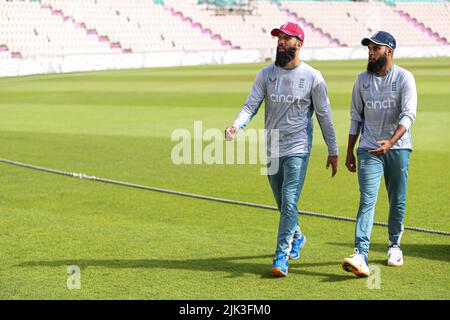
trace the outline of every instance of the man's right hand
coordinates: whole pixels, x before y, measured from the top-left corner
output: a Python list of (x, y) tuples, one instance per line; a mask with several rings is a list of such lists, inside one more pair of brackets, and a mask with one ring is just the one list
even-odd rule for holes
[(347, 155), (345, 164), (349, 171), (352, 172), (356, 172), (356, 159), (354, 155), (353, 151), (349, 151), (351, 152), (347, 152)]
[(228, 141), (232, 141), (236, 134), (238, 130), (237, 126), (233, 125), (231, 125), (225, 129), (225, 140)]

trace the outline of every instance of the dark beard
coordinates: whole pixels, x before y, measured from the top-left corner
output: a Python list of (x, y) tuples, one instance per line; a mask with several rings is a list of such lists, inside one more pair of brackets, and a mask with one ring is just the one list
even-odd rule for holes
[(387, 55), (384, 55), (374, 61), (373, 62), (369, 61), (367, 67), (367, 72), (371, 74), (376, 74), (386, 66), (387, 62)]
[(277, 50), (275, 62), (275, 65), (279, 67), (283, 68), (290, 62), (295, 58), (296, 54), (296, 47), (294, 46), (292, 47), (287, 47), (285, 51), (281, 51)]

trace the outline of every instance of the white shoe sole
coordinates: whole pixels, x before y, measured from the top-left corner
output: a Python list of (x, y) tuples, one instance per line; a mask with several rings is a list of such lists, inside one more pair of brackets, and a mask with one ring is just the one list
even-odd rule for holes
[(389, 262), (388, 260), (387, 264), (388, 266), (393, 267), (401, 267), (403, 264), (404, 263), (403, 260), (400, 262)]
[(352, 264), (352, 262), (349, 258), (345, 258), (341, 264), (343, 269), (348, 272), (352, 272), (354, 274), (359, 277), (367, 277), (370, 275), (369, 272), (365, 272), (356, 266)]

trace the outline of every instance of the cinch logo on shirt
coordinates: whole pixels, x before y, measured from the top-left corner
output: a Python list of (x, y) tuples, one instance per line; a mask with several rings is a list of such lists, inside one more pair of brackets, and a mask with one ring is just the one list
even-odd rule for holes
[(379, 100), (368, 100), (365, 105), (366, 108), (369, 109), (385, 109), (396, 108), (396, 102), (394, 99), (388, 98), (389, 99)]
[(272, 94), (270, 95), (270, 99), (272, 102), (283, 103), (293, 103), (298, 99), (299, 101), (300, 97), (299, 96), (289, 95), (285, 95), (281, 94), (281, 95)]

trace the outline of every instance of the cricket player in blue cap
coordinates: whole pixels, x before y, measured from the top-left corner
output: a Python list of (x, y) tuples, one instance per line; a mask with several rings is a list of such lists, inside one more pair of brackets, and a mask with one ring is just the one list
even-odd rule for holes
[[(369, 38), (362, 39), (362, 45), (367, 46), (369, 55), (367, 69), (357, 77), (353, 89), (350, 111), (351, 121), (346, 160), (346, 166), (350, 172), (358, 172), (360, 199), (355, 231), (354, 254), (343, 260), (342, 265), (343, 269), (358, 276), (369, 276), (368, 256), (376, 202), (381, 179), (384, 175), (389, 201), (388, 233), (389, 239), (387, 266), (403, 266), (403, 255), (400, 245), (404, 225), (409, 157), (412, 150), (412, 142), (410, 128), (416, 118), (417, 102), (417, 96), (415, 80), (411, 73), (393, 63), (393, 57), (396, 46), (396, 40), (389, 32), (379, 31)], [(360, 135), (360, 139), (355, 158), (354, 148)]]

